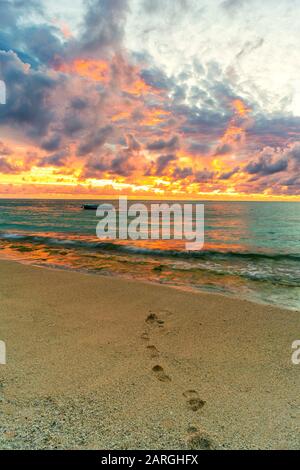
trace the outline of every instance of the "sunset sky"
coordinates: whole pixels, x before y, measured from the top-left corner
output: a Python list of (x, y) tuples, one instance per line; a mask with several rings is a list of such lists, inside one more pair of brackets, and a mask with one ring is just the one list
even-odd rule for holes
[(300, 0), (294, 0), (91, 0), (0, 0), (0, 79), (6, 83), (7, 103), (0, 105), (0, 197), (42, 197), (91, 198), (121, 194), (136, 197), (228, 199), (300, 200)]

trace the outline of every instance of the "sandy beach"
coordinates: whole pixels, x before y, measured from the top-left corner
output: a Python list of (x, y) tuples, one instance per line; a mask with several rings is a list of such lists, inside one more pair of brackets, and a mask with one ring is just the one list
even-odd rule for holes
[(239, 449), (299, 449), (300, 368), (291, 362), (291, 343), (300, 336), (300, 313), (211, 294), (195, 294), (168, 287), (108, 277), (45, 269), (2, 260), (0, 264), (0, 339), (6, 342), (8, 364), (0, 366), (0, 449), (39, 449), (43, 448), (74, 449)]

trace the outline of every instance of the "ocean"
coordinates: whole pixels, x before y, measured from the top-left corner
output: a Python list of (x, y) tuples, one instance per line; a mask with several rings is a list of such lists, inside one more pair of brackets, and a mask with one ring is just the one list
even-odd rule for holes
[[(203, 201), (205, 214), (205, 242), (202, 250), (194, 251), (186, 251), (183, 242), (176, 240), (99, 240), (96, 235), (96, 227), (99, 220), (96, 216), (96, 211), (83, 210), (81, 206), (85, 203), (108, 203), (112, 201), (50, 200), (23, 200), (1, 199), (0, 204), (0, 247), (2, 255), (25, 263), (62, 269), (67, 269), (113, 276), (113, 275), (170, 285), (185, 289), (219, 293), (271, 304), (293, 309), (300, 310), (300, 202), (227, 202)], [(148, 207), (155, 201), (141, 201)]]

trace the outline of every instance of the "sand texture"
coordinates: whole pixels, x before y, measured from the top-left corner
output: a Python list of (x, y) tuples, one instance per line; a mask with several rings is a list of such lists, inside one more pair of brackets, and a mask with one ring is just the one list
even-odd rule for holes
[(0, 264), (0, 339), (7, 343), (7, 365), (0, 365), (0, 449), (75, 449), (82, 448), (105, 449), (276, 449), (300, 449), (300, 367), (291, 363), (291, 343), (300, 337), (300, 313), (228, 298), (219, 295), (190, 293), (167, 287), (73, 272), (49, 270), (2, 260)]

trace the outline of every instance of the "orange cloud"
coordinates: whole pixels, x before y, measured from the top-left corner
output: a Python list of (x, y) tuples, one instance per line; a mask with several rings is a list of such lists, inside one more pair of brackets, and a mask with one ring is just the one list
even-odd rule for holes
[(134, 81), (131, 86), (124, 89), (124, 91), (132, 95), (138, 96), (138, 97), (150, 91), (151, 89), (142, 79), (138, 79)]
[(244, 117), (250, 112), (250, 109), (246, 107), (245, 103), (240, 99), (234, 99), (232, 103), (233, 107), (239, 116)]
[(107, 81), (108, 79), (109, 66), (106, 62), (101, 60), (79, 59), (75, 59), (72, 63), (68, 63), (62, 64), (57, 68), (64, 73), (73, 73), (85, 78), (98, 82)]
[(141, 124), (147, 126), (151, 126), (156, 125), (165, 121), (171, 113), (170, 112), (163, 109), (157, 108), (156, 109), (152, 109), (147, 111), (146, 115)]
[(125, 111), (117, 113), (111, 117), (111, 120), (114, 122), (130, 118), (131, 114), (129, 112)]
[(224, 133), (221, 140), (221, 145), (229, 145), (228, 151), (222, 153), (231, 153), (231, 150), (236, 149), (236, 147), (240, 147), (244, 142), (246, 133), (246, 127), (249, 121), (248, 115), (250, 110), (241, 99), (234, 99), (231, 104), (235, 111), (235, 115), (233, 117), (230, 121), (228, 127)]

